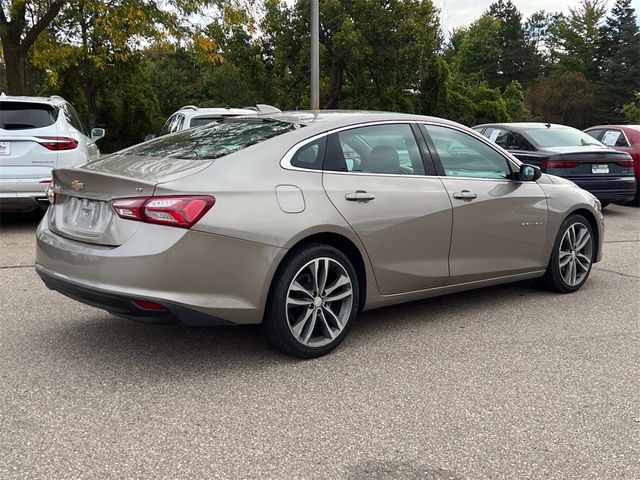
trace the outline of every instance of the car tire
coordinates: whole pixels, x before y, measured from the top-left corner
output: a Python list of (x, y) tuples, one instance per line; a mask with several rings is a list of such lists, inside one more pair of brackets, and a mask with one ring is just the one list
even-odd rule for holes
[(273, 281), (265, 314), (264, 327), (267, 339), (273, 346), (287, 354), (300, 358), (314, 358), (327, 354), (339, 345), (347, 334), (357, 314), (359, 302), (359, 288), (357, 274), (351, 262), (345, 254), (331, 246), (320, 244), (311, 244), (292, 252), (279, 269)]
[(584, 216), (578, 214), (574, 214), (565, 219), (558, 231), (551, 256), (542, 282), (548, 289), (562, 293), (569, 293), (574, 292), (581, 288), (589, 277), (596, 253), (596, 239), (592, 226)]

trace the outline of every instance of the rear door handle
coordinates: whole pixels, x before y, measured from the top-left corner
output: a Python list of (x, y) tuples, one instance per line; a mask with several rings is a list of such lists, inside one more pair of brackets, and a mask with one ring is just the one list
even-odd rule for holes
[(476, 194), (468, 190), (463, 190), (459, 192), (454, 192), (453, 197), (457, 199), (470, 200), (477, 198)]
[(358, 190), (353, 193), (349, 193), (345, 194), (345, 199), (349, 201), (353, 201), (364, 202), (376, 199), (375, 198), (375, 194), (367, 192), (363, 190)]

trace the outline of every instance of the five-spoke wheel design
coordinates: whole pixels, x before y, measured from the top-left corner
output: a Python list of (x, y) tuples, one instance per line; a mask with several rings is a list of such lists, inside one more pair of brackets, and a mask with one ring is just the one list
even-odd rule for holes
[(345, 268), (337, 261), (328, 257), (320, 257), (310, 261), (297, 271), (289, 287), (286, 300), (286, 318), (289, 328), (295, 339), (303, 345), (313, 347), (322, 347), (334, 340), (342, 331), (346, 325), (351, 315), (353, 303), (353, 286), (349, 275)]
[(580, 222), (576, 222), (570, 226), (565, 232), (560, 243), (559, 250), (558, 260), (560, 272), (565, 283), (569, 286), (574, 287), (581, 284), (589, 274), (593, 255), (593, 243), (591, 234), (588, 228)]

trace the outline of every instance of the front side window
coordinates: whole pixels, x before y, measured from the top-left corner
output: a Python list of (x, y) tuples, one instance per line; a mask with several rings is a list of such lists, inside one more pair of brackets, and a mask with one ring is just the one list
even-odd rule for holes
[(175, 114), (171, 116), (170, 116), (165, 123), (160, 133), (161, 136), (169, 133), (172, 131), (172, 127), (177, 119), (177, 115)]
[(507, 160), (495, 150), (476, 138), (460, 131), (445, 127), (430, 125), (422, 125), (434, 146), (443, 168), (447, 176), (480, 178), (501, 179), (510, 178), (511, 170)]
[(73, 106), (69, 104), (65, 104), (63, 107), (64, 114), (69, 124), (77, 130), (81, 132), (87, 136), (87, 132), (83, 124), (80, 119), (79, 115)]
[(187, 129), (170, 136), (162, 136), (154, 140), (137, 145), (121, 152), (121, 154), (198, 160), (215, 159), (293, 130), (300, 126), (288, 122), (268, 120), (266, 119), (244, 120), (226, 119), (194, 129)]
[(410, 124), (387, 124), (354, 128), (333, 134), (330, 138), (325, 163), (325, 170), (359, 173), (367, 173), (397, 175), (424, 175), (425, 173), (420, 152)]

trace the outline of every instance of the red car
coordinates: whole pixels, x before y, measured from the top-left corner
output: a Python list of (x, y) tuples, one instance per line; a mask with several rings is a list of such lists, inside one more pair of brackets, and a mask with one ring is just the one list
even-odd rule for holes
[(621, 151), (629, 153), (633, 157), (635, 177), (638, 181), (638, 190), (632, 204), (636, 206), (640, 206), (640, 125), (602, 125), (588, 128), (584, 131), (608, 147)]

